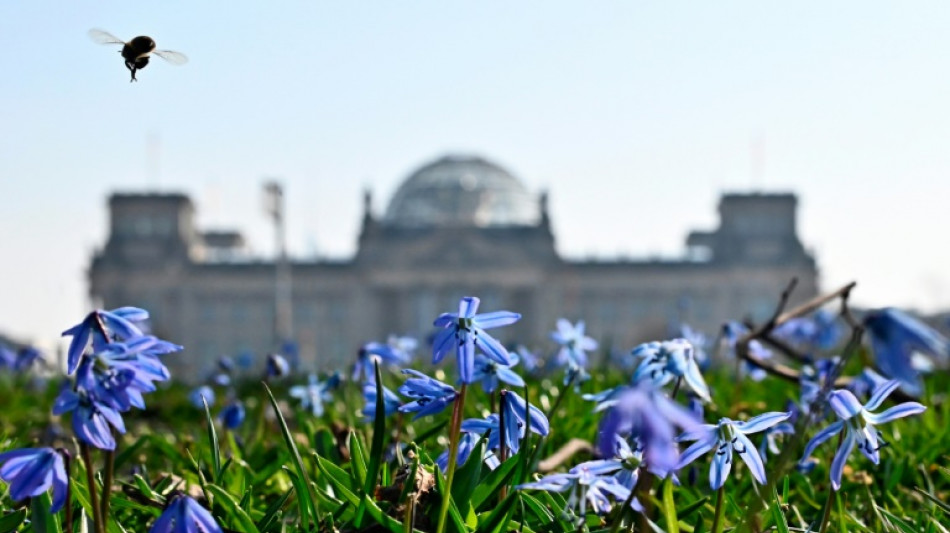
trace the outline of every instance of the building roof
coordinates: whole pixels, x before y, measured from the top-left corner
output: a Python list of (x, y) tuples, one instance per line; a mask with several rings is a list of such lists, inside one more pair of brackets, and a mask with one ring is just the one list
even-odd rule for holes
[(429, 163), (416, 170), (400, 185), (387, 208), (383, 221), (387, 225), (414, 227), (441, 226), (512, 226), (537, 224), (540, 217), (538, 201), (517, 178), (499, 165), (479, 157), (449, 155)]

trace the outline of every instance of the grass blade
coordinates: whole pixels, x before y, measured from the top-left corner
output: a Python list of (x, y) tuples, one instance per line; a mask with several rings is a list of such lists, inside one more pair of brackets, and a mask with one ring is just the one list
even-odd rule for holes
[[(277, 417), (284, 440), (290, 450), (295, 470), (303, 487), (297, 487), (298, 493), (298, 498), (305, 501), (312, 515), (316, 521), (320, 521), (320, 516), (316, 502), (316, 497), (312, 490), (308, 474), (303, 464), (301, 456), (276, 400), (267, 384), (263, 383), (271, 404)], [(302, 524), (305, 530), (309, 530), (309, 524)], [(302, 488), (306, 489), (303, 491), (299, 490)]]

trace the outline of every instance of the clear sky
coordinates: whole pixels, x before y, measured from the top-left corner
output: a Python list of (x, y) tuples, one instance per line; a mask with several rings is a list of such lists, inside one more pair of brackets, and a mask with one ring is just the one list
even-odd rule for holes
[[(82, 2), (0, 1), (0, 329), (21, 339), (48, 340), (78, 320), (87, 307), (85, 274), (92, 251), (105, 241), (106, 197), (110, 191), (185, 191), (197, 201), (202, 226), (241, 228), (259, 253), (271, 254), (271, 230), (261, 209), (261, 180), (277, 176), (286, 186), (290, 245), (294, 253), (345, 256), (354, 250), (363, 187), (371, 187), (380, 212), (399, 182), (418, 165), (447, 152), (478, 153), (505, 165), (533, 190), (548, 189), (559, 250), (571, 256), (641, 256), (678, 254), (689, 229), (713, 227), (717, 197), (724, 190), (792, 190), (800, 194), (799, 229), (805, 244), (817, 254), (825, 288), (858, 279), (858, 304), (950, 308), (950, 207), (950, 3), (873, 1), (799, 2), (564, 2), (560, 1), (406, 2)], [(116, 49), (92, 43), (86, 33), (96, 27), (126, 38), (147, 33), (162, 47), (187, 53), (191, 62), (178, 68), (155, 59), (132, 85)], [(149, 159), (148, 137), (160, 139), (160, 154)]]

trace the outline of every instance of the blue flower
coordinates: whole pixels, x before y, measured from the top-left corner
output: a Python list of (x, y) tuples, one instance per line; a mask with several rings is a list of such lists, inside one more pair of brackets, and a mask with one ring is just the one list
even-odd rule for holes
[(647, 383), (642, 382), (636, 386), (623, 388), (615, 392), (613, 404), (601, 420), (598, 432), (598, 448), (602, 456), (609, 457), (615, 453), (617, 436), (639, 441), (643, 448), (643, 456), (650, 470), (663, 477), (674, 468), (679, 458), (678, 450), (675, 440), (675, 426), (688, 431), (700, 425), (693, 415)]
[(217, 362), (218, 368), (223, 372), (230, 373), (234, 371), (236, 365), (234, 361), (230, 356), (224, 355), (219, 358)]
[(651, 381), (655, 387), (662, 387), (676, 379), (683, 379), (686, 384), (698, 397), (707, 402), (711, 401), (708, 387), (704, 380), (696, 360), (694, 347), (685, 339), (680, 338), (661, 342), (654, 341), (640, 345), (633, 350), (632, 355), (642, 359), (633, 377), (635, 383), (645, 379)]
[(438, 364), (451, 349), (455, 348), (461, 382), (467, 384), (475, 382), (475, 347), (493, 360), (506, 365), (511, 365), (510, 355), (503, 345), (486, 332), (486, 330), (512, 324), (521, 318), (520, 314), (508, 311), (499, 311), (488, 313), (476, 314), (480, 301), (477, 297), (465, 297), (460, 300), (458, 313), (443, 313), (434, 322), (434, 326), (442, 329), (435, 337), (433, 344), (433, 364)]
[(585, 324), (583, 320), (579, 321), (575, 325), (562, 317), (557, 322), (557, 331), (551, 332), (550, 336), (560, 347), (557, 357), (558, 363), (563, 366), (586, 369), (588, 365), (587, 352), (598, 349), (598, 343), (592, 338), (585, 335)]
[(892, 407), (880, 413), (873, 413), (900, 384), (897, 380), (891, 380), (876, 388), (867, 403), (862, 406), (855, 396), (848, 390), (836, 390), (831, 393), (829, 400), (831, 407), (840, 419), (816, 434), (806, 446), (802, 461), (806, 460), (818, 446), (844, 429), (845, 435), (831, 465), (831, 482), (834, 490), (839, 490), (842, 472), (848, 457), (856, 445), (861, 452), (876, 465), (880, 460), (879, 449), (884, 446), (883, 440), (879, 445), (880, 432), (873, 427), (906, 416), (922, 413), (927, 408), (918, 402), (905, 402)]
[[(828, 392), (826, 386), (829, 378), (841, 360), (837, 357), (819, 360), (813, 364), (803, 366), (799, 377), (800, 388), (800, 395), (799, 408), (802, 413), (811, 413), (815, 408), (822, 409), (828, 404), (820, 395), (823, 391)], [(819, 412), (820, 418), (823, 418), (824, 413)]]
[(245, 420), (246, 412), (242, 402), (240, 400), (234, 399), (227, 404), (221, 411), (218, 416), (219, 419), (228, 430), (235, 430), (241, 426)]
[(148, 319), (148, 312), (142, 309), (131, 307), (122, 307), (110, 311), (96, 310), (88, 314), (81, 323), (68, 329), (61, 334), (65, 336), (73, 336), (68, 350), (67, 365), (67, 370), (70, 375), (75, 371), (86, 348), (91, 340), (94, 352), (100, 351), (108, 343), (115, 340), (122, 341), (129, 340), (144, 335), (138, 324)]
[[(721, 342), (725, 347), (725, 354), (729, 357), (734, 358), (738, 357), (736, 350), (736, 345), (743, 336), (749, 333), (748, 328), (738, 322), (730, 321), (722, 326), (722, 338)], [(754, 381), (761, 381), (767, 377), (767, 372), (758, 366), (746, 361), (744, 361), (740, 368), (740, 375), (747, 376)], [(753, 339), (748, 344), (748, 348), (749, 354), (758, 359), (763, 360), (770, 359), (773, 354), (758, 339)]]
[(520, 359), (523, 368), (530, 373), (534, 372), (540, 369), (543, 363), (540, 357), (523, 345), (518, 345), (516, 348), (516, 352)]
[(73, 431), (80, 440), (99, 449), (110, 450), (115, 450), (115, 440), (112, 429), (124, 435), (125, 431), (124, 421), (118, 411), (82, 390), (77, 392), (67, 388), (62, 391), (55, 401), (52, 412), (56, 415), (72, 412), (72, 423)]
[(481, 381), (482, 388), (485, 392), (490, 393), (494, 392), (499, 386), (499, 381), (504, 382), (515, 387), (524, 387), (526, 382), (515, 372), (511, 368), (519, 363), (519, 358), (517, 354), (509, 354), (511, 363), (508, 365), (504, 365), (479, 353), (475, 359), (475, 372), (473, 378), (474, 381)]
[(415, 370), (405, 369), (401, 373), (416, 376), (406, 380), (398, 390), (400, 394), (415, 399), (399, 407), (399, 412), (413, 412), (417, 413), (414, 419), (440, 412), (455, 401), (458, 395), (457, 391), (451, 386)]
[(696, 441), (683, 452), (676, 466), (677, 471), (711, 450), (715, 450), (715, 456), (711, 464), (709, 477), (711, 488), (716, 491), (723, 485), (731, 470), (733, 455), (733, 451), (737, 452), (749, 468), (756, 481), (761, 484), (767, 482), (763, 461), (757, 449), (746, 435), (763, 431), (788, 419), (790, 413), (770, 412), (755, 417), (745, 422), (722, 418), (718, 425), (706, 424), (692, 430), (688, 430), (678, 437), (677, 441)]
[(869, 397), (875, 389), (889, 380), (870, 368), (864, 368), (860, 374), (854, 377), (848, 386), (848, 389), (857, 396), (864, 397)]
[[(365, 404), (362, 413), (368, 422), (374, 420), (376, 415), (377, 391), (375, 376), (363, 384), (363, 396)], [(382, 387), (384, 408), (384, 416), (387, 417), (398, 411), (401, 404), (401, 399), (393, 392), (384, 386)]]
[[(481, 436), (476, 432), (467, 432), (463, 423), (463, 432), (460, 437), (458, 448), (457, 461), (457, 465), (462, 465), (467, 461)], [(482, 459), (489, 468), (493, 470), (499, 466), (500, 462), (495, 454), (491, 452), (492, 447), (489, 441)], [(442, 472), (446, 472), (448, 465), (449, 451), (447, 448), (436, 460), (436, 464)], [(496, 417), (495, 426), (497, 430), (497, 415), (489, 415)], [(497, 431), (495, 441), (497, 442)]]
[(838, 344), (844, 335), (844, 329), (836, 313), (822, 309), (810, 317), (799, 317), (788, 320), (774, 329), (773, 334), (777, 337), (811, 350), (830, 350)]
[(198, 504), (194, 499), (182, 494), (174, 496), (161, 515), (153, 524), (148, 533), (223, 533), (222, 529), (209, 512)]
[(914, 358), (915, 353), (933, 357), (945, 363), (950, 355), (950, 345), (945, 337), (920, 321), (901, 311), (893, 308), (886, 308), (868, 312), (862, 320), (871, 338), (871, 343), (877, 367), (889, 378), (899, 380), (902, 388), (907, 392), (914, 395), (920, 395), (922, 391), (922, 384), (920, 376), (921, 362)]
[(308, 380), (308, 385), (300, 385), (289, 388), (289, 395), (300, 400), (302, 408), (310, 411), (313, 416), (322, 416), (324, 412), (324, 402), (328, 402), (332, 400), (332, 396), (331, 391), (338, 386), (340, 379), (338, 374), (333, 375), (323, 382), (319, 381), (316, 375), (310, 374)]
[(206, 385), (202, 385), (192, 390), (189, 395), (189, 401), (196, 409), (204, 409), (204, 401), (210, 406), (214, 404), (216, 399), (214, 391), (212, 388)]
[(619, 463), (615, 461), (594, 460), (579, 464), (566, 473), (549, 475), (535, 482), (523, 484), (515, 487), (520, 490), (530, 489), (557, 492), (571, 491), (565, 509), (574, 512), (578, 522), (582, 521), (587, 513), (587, 506), (590, 505), (592, 511), (598, 514), (605, 514), (611, 510), (610, 498), (623, 503), (630, 494), (630, 489), (622, 485), (612, 474), (619, 469)]
[(528, 405), (526, 401), (514, 392), (503, 390), (501, 394), (501, 406), (504, 417), (506, 447), (513, 453), (518, 453), (522, 441), (526, 433), (526, 428), (541, 436), (548, 436), (550, 429), (549, 422), (541, 410), (533, 405)]
[(0, 453), (0, 477), (10, 485), (9, 489), (11, 500), (19, 501), (29, 497), (35, 497), (45, 493), (51, 486), (53, 490), (53, 497), (50, 511), (54, 513), (58, 512), (66, 502), (68, 482), (68, 477), (64, 465), (62, 453), (52, 448), (26, 448)]
[(13, 370), (20, 372), (26, 371), (37, 361), (43, 361), (43, 357), (39, 350), (33, 347), (28, 346), (22, 348), (17, 352), (16, 357), (12, 365)]
[(284, 356), (274, 353), (272, 353), (267, 355), (265, 373), (268, 378), (281, 378), (290, 374), (290, 364)]
[[(765, 437), (761, 442), (759, 448), (759, 452), (763, 462), (767, 462), (769, 452), (777, 456), (781, 451), (778, 445), (778, 440), (781, 435), (791, 435), (795, 433), (795, 428), (790, 422), (783, 422), (770, 427), (765, 432)], [(789, 421), (793, 419), (792, 413), (790, 413)]]
[[(396, 349), (390, 344), (385, 344), (377, 342), (369, 342), (360, 347), (353, 369), (351, 377), (353, 381), (358, 381), (364, 378), (369, 378), (373, 373), (374, 363), (377, 361), (395, 366), (400, 366), (410, 362), (410, 357), (409, 353), (401, 349)], [(395, 337), (390, 338), (396, 344)]]

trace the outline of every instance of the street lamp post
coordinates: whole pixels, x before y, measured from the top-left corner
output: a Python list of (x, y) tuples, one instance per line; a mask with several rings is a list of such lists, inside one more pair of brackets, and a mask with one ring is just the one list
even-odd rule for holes
[(275, 270), (275, 285), (274, 346), (279, 347), (293, 341), (293, 320), (292, 281), (291, 270), (286, 245), (286, 238), (284, 214), (284, 200), (282, 186), (275, 181), (265, 183), (264, 189), (266, 210), (273, 220), (275, 228), (275, 249), (276, 253)]

